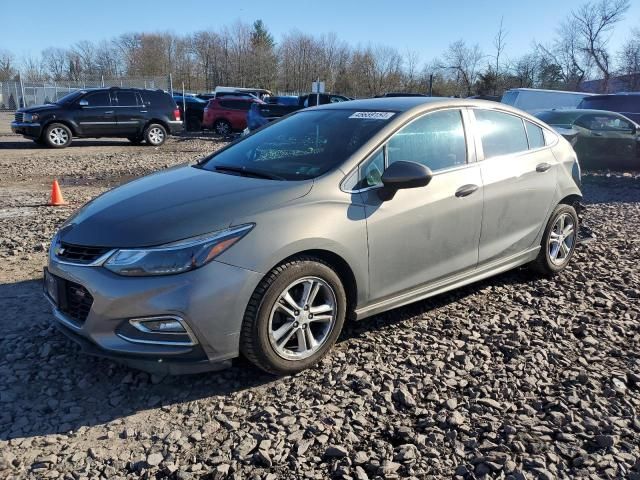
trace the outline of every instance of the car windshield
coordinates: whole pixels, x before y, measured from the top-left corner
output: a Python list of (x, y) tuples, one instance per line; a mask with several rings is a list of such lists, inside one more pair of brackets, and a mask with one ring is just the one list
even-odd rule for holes
[(225, 172), (285, 180), (302, 180), (314, 178), (327, 172), (342, 162), (381, 129), (393, 116), (395, 112), (360, 112), (344, 109), (303, 111), (269, 125), (223, 150), (214, 154), (204, 161), (200, 166), (206, 170)]
[(79, 97), (86, 92), (81, 90), (77, 90), (63, 96), (56, 101), (55, 103), (59, 104), (70, 103), (74, 101)]

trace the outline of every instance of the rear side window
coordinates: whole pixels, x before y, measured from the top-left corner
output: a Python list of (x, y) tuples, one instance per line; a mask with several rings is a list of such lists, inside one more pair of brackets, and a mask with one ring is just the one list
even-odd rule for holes
[(173, 111), (176, 107), (176, 103), (170, 95), (163, 92), (149, 91), (142, 90), (141, 93), (142, 98), (145, 105), (154, 108), (169, 110)]
[(98, 91), (100, 92), (95, 92), (87, 94), (83, 99), (88, 102), (88, 106), (95, 107), (106, 107), (111, 106), (110, 97), (108, 91)]
[(520, 152), (527, 151), (529, 147), (523, 121), (520, 117), (509, 114), (496, 111), (484, 110), (474, 110), (482, 143), (485, 159)]
[(434, 171), (466, 164), (466, 146), (465, 137), (461, 114), (460, 110), (444, 110), (425, 115), (409, 124), (392, 136), (387, 145), (388, 164), (398, 161), (410, 161), (420, 163)]
[(220, 102), (220, 106), (224, 108), (236, 110), (240, 110), (249, 111), (251, 104), (251, 102), (239, 100), (224, 100)]
[(120, 91), (116, 94), (118, 106), (137, 106), (137, 101), (135, 93), (131, 91)]
[(540, 148), (545, 146), (544, 134), (542, 128), (528, 121), (525, 121), (525, 125), (529, 144), (529, 149), (535, 149)]

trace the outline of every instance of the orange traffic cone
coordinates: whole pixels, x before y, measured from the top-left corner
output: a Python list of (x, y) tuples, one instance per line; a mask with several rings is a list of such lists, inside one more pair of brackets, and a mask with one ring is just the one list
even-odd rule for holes
[(64, 199), (59, 185), (57, 180), (54, 180), (52, 186), (51, 195), (49, 203), (50, 206), (58, 206), (65, 205), (68, 203)]

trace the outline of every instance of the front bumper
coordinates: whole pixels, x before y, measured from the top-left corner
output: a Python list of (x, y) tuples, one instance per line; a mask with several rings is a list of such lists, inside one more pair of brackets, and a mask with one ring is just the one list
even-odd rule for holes
[[(262, 275), (251, 271), (214, 261), (199, 269), (177, 275), (150, 277), (126, 277), (117, 275), (100, 266), (74, 265), (50, 259), (48, 269), (51, 274), (64, 280), (84, 287), (93, 299), (85, 320), (79, 320), (71, 316), (55, 305), (50, 295), (44, 294), (52, 304), (57, 326), (88, 353), (109, 358), (146, 371), (176, 374), (215, 370), (225, 366), (239, 354), (239, 337), (245, 308)], [(156, 340), (159, 336), (153, 336), (152, 341), (133, 341), (121, 332), (126, 328), (130, 328), (129, 319), (172, 316), (182, 318), (194, 340), (193, 345), (177, 344)]]
[(12, 132), (18, 134), (23, 135), (30, 138), (39, 138), (42, 132), (40, 123), (36, 123), (18, 122), (14, 121), (10, 123)]

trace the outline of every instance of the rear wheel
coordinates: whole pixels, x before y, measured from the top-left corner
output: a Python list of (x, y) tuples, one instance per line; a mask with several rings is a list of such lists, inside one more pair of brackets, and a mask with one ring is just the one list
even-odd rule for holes
[(213, 129), (218, 135), (225, 136), (230, 134), (232, 130), (231, 124), (227, 121), (221, 119), (216, 121), (213, 125)]
[(70, 145), (72, 141), (72, 132), (66, 125), (58, 123), (53, 123), (46, 128), (43, 138), (46, 145), (55, 148), (64, 148)]
[(240, 343), (240, 350), (253, 364), (270, 373), (280, 375), (293, 374), (314, 365), (331, 349), (343, 328), (346, 310), (346, 294), (340, 278), (330, 266), (318, 259), (303, 257), (285, 263), (273, 269), (256, 289), (248, 305), (243, 322)]
[(146, 129), (144, 135), (144, 139), (148, 145), (155, 146), (160, 146), (165, 142), (167, 135), (166, 129), (162, 125), (153, 123), (149, 125)]
[(575, 210), (572, 206), (564, 204), (559, 204), (554, 210), (550, 218), (544, 233), (541, 243), (541, 248), (537, 258), (532, 264), (532, 268), (545, 275), (553, 275), (558, 273), (565, 269), (573, 255), (576, 248), (579, 223), (577, 214)]

